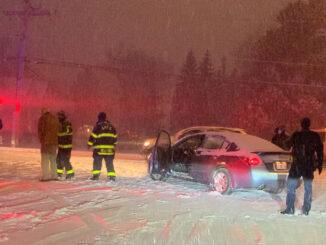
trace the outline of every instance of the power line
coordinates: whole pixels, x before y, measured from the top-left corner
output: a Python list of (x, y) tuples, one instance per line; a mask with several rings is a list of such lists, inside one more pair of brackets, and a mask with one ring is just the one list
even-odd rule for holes
[[(172, 77), (179, 78), (180, 74), (170, 72), (172, 73), (161, 72), (159, 73), (154, 71), (150, 72), (143, 71), (139, 70), (129, 69), (104, 65), (97, 65), (77, 63), (73, 62), (59, 61), (51, 61), (43, 59), (38, 60), (40, 61), (35, 61), (25, 60), (28, 62), (36, 64), (45, 64), (52, 65), (67, 66), (81, 68), (93, 68), (100, 69), (104, 70), (108, 72), (117, 73), (138, 72), (140, 73), (151, 74), (155, 73)], [(289, 82), (274, 82), (266, 81), (255, 79), (256, 80), (231, 79), (227, 79), (227, 82), (240, 83), (238, 82), (245, 83), (261, 84), (270, 85), (293, 86), (303, 87), (318, 88), (326, 88), (326, 85), (308, 84), (297, 83)]]
[[(322, 85), (308, 84), (297, 83), (287, 82), (273, 82), (258, 80), (259, 79), (252, 80), (234, 79), (234, 83), (238, 82), (245, 83), (259, 84), (272, 85), (290, 86), (306, 87), (315, 88), (326, 88), (326, 85)], [(230, 81), (229, 79), (229, 82), (232, 82), (232, 80)]]
[(264, 60), (249, 58), (242, 57), (236, 58), (238, 57), (232, 57), (231, 55), (231, 59), (236, 60), (249, 61), (247, 62), (261, 63), (278, 64), (293, 66), (305, 66), (318, 67), (322, 67), (326, 69), (326, 64), (316, 64), (302, 63), (290, 62), (280, 61), (268, 60)]

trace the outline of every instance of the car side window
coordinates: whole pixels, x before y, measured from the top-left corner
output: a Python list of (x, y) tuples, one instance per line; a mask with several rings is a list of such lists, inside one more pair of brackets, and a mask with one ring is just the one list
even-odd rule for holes
[(188, 130), (190, 131), (186, 131), (182, 133), (182, 134), (178, 136), (178, 139), (180, 139), (186, 136), (187, 135), (188, 135), (201, 132), (200, 130)]
[(184, 141), (177, 146), (178, 149), (189, 149), (194, 150), (201, 146), (204, 136), (205, 135), (197, 135), (189, 138)]
[(197, 148), (201, 147), (202, 142), (204, 138), (204, 135), (197, 135), (187, 138), (186, 140), (175, 146), (173, 151), (172, 156), (173, 162), (178, 163), (186, 164), (190, 162), (192, 157), (192, 156)]
[(214, 135), (206, 137), (204, 141), (203, 140), (202, 148), (211, 150), (225, 148), (225, 145), (223, 148), (224, 143), (224, 139), (219, 136)]

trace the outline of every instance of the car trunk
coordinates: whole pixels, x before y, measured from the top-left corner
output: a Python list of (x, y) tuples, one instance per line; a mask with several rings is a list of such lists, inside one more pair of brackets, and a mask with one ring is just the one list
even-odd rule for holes
[(292, 157), (290, 152), (256, 152), (262, 160), (264, 163), (269, 172), (283, 173), (288, 172), (291, 166), (292, 158)]

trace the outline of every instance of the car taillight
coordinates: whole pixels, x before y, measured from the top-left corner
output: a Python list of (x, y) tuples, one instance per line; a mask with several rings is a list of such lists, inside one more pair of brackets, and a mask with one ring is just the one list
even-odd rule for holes
[(262, 161), (261, 160), (259, 157), (250, 157), (252, 158), (245, 157), (240, 158), (249, 165), (256, 166), (260, 165)]

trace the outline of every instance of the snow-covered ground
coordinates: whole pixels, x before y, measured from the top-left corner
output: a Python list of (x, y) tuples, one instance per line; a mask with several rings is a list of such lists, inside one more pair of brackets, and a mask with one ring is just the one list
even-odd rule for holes
[(278, 195), (272, 195), (263, 191), (253, 190), (241, 190), (224, 197), (210, 190), (206, 185), (170, 178), (165, 182), (154, 182), (147, 176), (147, 164), (139, 154), (117, 154), (114, 163), (117, 175), (117, 185), (111, 185), (105, 182), (105, 166), (103, 162), (101, 181), (95, 182), (87, 180), (92, 170), (92, 152), (74, 152), (71, 161), (76, 173), (76, 179), (72, 181), (39, 182), (40, 166), (40, 155), (39, 150), (0, 147), (0, 244), (76, 244), (80, 245), (97, 244), (227, 244), (231, 245), (254, 244), (292, 244), (299, 245), (326, 244), (326, 168), (321, 176), (316, 175), (313, 185), (313, 198), (312, 209), (309, 216), (299, 216), (303, 198), (303, 186), (297, 190), (296, 215), (292, 216), (278, 214), (284, 208), (286, 195), (285, 191)]

